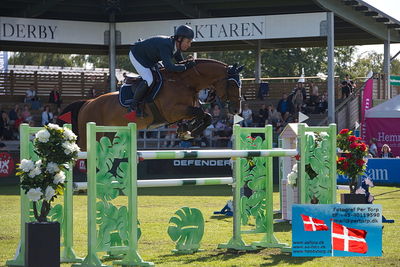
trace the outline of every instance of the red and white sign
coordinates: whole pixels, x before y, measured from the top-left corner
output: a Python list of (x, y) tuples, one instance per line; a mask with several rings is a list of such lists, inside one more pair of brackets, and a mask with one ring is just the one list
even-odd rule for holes
[(334, 250), (338, 250), (365, 254), (368, 250), (368, 246), (366, 240), (365, 240), (367, 232), (364, 230), (349, 228), (343, 225), (339, 224), (333, 222), (332, 233), (332, 246)]
[(4, 153), (0, 153), (0, 177), (5, 177), (10, 176), (12, 175), (15, 168), (15, 165), (11, 155), (9, 153), (3, 152)]
[(328, 227), (323, 220), (318, 219), (305, 215), (301, 214), (302, 220), (303, 220), (304, 228), (305, 231), (327, 231), (328, 229)]
[(77, 167), (80, 172), (85, 173), (86, 173), (87, 170), (86, 165), (86, 160), (84, 159), (79, 159), (76, 161), (76, 165), (75, 166)]

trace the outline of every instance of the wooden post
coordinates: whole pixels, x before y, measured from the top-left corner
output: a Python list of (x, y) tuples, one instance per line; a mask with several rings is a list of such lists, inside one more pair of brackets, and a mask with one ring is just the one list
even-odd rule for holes
[(10, 76), (9, 75), (10, 81), (10, 95), (13, 96), (14, 94), (15, 79), (14, 75), (15, 75), (13, 70), (10, 70), (9, 74)]
[(62, 73), (60, 70), (58, 73), (58, 85), (60, 97), (61, 97), (63, 89)]
[(85, 95), (85, 77), (84, 72), (81, 72), (80, 76), (81, 82), (81, 96), (84, 97)]
[(36, 95), (38, 96), (38, 92), (37, 92), (38, 86), (38, 72), (36, 71), (34, 71), (34, 87), (37, 93), (37, 94)]
[(110, 90), (107, 90), (108, 88), (107, 89), (108, 85), (108, 75), (109, 74), (105, 73), (103, 75), (104, 80), (103, 83), (103, 89), (102, 93), (108, 92)]

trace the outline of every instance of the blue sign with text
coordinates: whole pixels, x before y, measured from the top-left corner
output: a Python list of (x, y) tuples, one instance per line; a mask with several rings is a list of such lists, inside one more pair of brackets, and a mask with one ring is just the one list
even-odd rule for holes
[[(375, 185), (384, 184), (400, 184), (400, 159), (395, 158), (391, 159), (368, 159), (367, 166), (365, 173), (365, 176), (371, 179)], [(343, 175), (338, 175), (337, 182), (347, 184), (349, 180)]]
[(292, 224), (292, 256), (299, 257), (344, 256), (382, 256), (382, 210), (381, 205), (369, 205), (365, 204), (361, 205), (338, 204), (326, 205), (321, 204), (317, 205), (306, 205), (294, 204), (292, 210), (293, 217)]

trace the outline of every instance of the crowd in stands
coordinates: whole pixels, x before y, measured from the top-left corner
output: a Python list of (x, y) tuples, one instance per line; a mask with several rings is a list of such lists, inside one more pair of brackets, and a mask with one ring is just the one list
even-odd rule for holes
[(43, 126), (49, 123), (55, 123), (61, 111), (61, 106), (62, 100), (57, 86), (55, 86), (49, 95), (48, 104), (43, 106), (42, 101), (38, 96), (34, 84), (31, 84), (30, 88), (25, 93), (24, 103), (16, 104), (12, 110), (5, 110), (0, 105), (0, 140), (19, 140), (19, 125), (22, 123), (27, 123), (31, 126)]

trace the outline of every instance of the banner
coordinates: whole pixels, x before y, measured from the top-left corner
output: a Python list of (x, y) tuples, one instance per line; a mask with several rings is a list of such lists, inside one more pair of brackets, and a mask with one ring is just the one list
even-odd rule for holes
[(381, 149), (384, 144), (388, 144), (394, 157), (400, 156), (400, 127), (399, 118), (368, 118), (364, 121), (368, 126), (366, 129), (366, 136), (364, 140), (369, 140), (372, 138), (377, 138), (377, 144), (379, 154)]
[(348, 256), (382, 256), (382, 209), (381, 205), (355, 205), (343, 204), (321, 205), (306, 205), (294, 204), (292, 210), (293, 215), (292, 226), (292, 256), (297, 257)]
[(365, 115), (366, 111), (372, 107), (373, 87), (373, 80), (371, 77), (365, 84), (364, 89), (362, 102), (361, 113), (361, 136), (364, 140), (368, 140), (370, 139), (366, 139), (366, 134), (367, 128), (366, 130)]
[[(372, 180), (375, 185), (381, 185), (385, 184), (400, 185), (400, 159), (381, 159), (375, 158), (377, 159), (368, 159), (367, 166), (364, 177), (368, 177)], [(337, 183), (348, 184), (349, 181), (347, 177), (343, 175), (338, 175)]]

